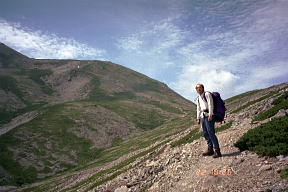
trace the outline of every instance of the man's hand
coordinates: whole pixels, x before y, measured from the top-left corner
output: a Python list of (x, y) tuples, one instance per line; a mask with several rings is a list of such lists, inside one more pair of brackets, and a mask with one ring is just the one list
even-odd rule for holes
[(211, 116), (209, 116), (208, 119), (208, 121), (212, 121), (213, 117)]
[(196, 121), (199, 126), (200, 123), (200, 119), (197, 119)]

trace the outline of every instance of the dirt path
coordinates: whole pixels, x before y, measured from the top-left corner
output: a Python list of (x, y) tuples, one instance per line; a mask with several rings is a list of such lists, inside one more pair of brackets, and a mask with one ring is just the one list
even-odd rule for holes
[[(206, 148), (206, 143), (203, 138), (202, 138), (197, 141), (178, 148), (173, 150), (172, 154), (179, 154), (180, 160), (179, 162), (168, 165), (164, 171), (159, 175), (159, 179), (147, 191), (151, 192), (162, 191), (180, 192), (193, 191), (259, 191), (269, 189), (276, 191), (281, 191), (285, 186), (288, 187), (288, 182), (281, 179), (277, 169), (288, 165), (288, 159), (281, 161), (275, 158), (270, 158), (258, 157), (258, 155), (252, 152), (245, 151), (240, 154), (239, 150), (232, 145), (248, 130), (256, 126), (248, 124), (251, 119), (244, 119), (239, 125), (237, 122), (229, 129), (218, 134), (219, 141), (222, 148), (223, 158), (214, 159), (211, 157), (204, 157), (200, 155)], [(164, 158), (168, 158), (167, 157), (164, 153)]]

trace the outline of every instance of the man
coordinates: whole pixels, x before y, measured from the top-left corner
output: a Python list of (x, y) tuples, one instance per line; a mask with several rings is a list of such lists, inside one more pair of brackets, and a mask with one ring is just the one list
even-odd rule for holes
[[(214, 109), (213, 103), (213, 99), (211, 93), (207, 92), (204, 91), (204, 85), (202, 84), (197, 84), (195, 88), (196, 88), (196, 90), (199, 95), (197, 99), (197, 124), (201, 124), (205, 140), (207, 141), (208, 149), (208, 150), (201, 155), (206, 156), (212, 156), (213, 154), (213, 158), (223, 157), (221, 153), (218, 140), (215, 134), (215, 119), (213, 119), (213, 107)], [(213, 150), (214, 147), (215, 153)]]

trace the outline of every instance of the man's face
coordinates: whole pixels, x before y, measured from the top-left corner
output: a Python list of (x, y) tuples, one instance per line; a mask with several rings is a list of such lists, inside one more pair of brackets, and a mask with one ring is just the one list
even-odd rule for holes
[(204, 91), (203, 87), (199, 85), (195, 85), (197, 86), (195, 88), (198, 94), (202, 94)]

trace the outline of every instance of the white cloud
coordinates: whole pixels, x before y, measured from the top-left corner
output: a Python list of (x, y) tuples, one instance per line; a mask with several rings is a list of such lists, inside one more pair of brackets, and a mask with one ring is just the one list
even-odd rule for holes
[(288, 75), (287, 67), (288, 61), (277, 57), (278, 54), (284, 51), (278, 48), (279, 40), (285, 38), (287, 42), (288, 26), (287, 15), (288, 1), (277, 1), (277, 2), (266, 4), (258, 9), (243, 21), (234, 20), (233, 22), (238, 24), (236, 28), (232, 28), (224, 33), (216, 30), (214, 34), (207, 37), (203, 40), (193, 41), (180, 48), (177, 52), (184, 58), (185, 63), (175, 82), (169, 84), (172, 88), (187, 98), (193, 101), (197, 95), (194, 88), (195, 84), (199, 82), (204, 84), (206, 89), (212, 91), (219, 91), (224, 98), (254, 89), (265, 88), (278, 79), (287, 79)]
[(143, 43), (143, 41), (139, 39), (135, 36), (127, 36), (129, 37), (124, 37), (118, 40), (118, 41), (116, 45), (119, 49), (123, 49), (129, 51), (135, 51), (139, 52), (140, 50), (140, 48)]
[(261, 33), (260, 37), (266, 36), (267, 34), (270, 38), (273, 34), (270, 33), (279, 33), (279, 31), (287, 26), (288, 22), (287, 17), (287, 13), (288, 1), (286, 0), (279, 0), (270, 3), (263, 7), (255, 11), (251, 16), (253, 20), (253, 21), (247, 30), (247, 32), (257, 33)]
[(221, 96), (225, 98), (231, 94), (231, 89), (240, 77), (231, 72), (218, 66), (221, 65), (218, 60), (209, 62), (205, 63), (201, 63), (201, 65), (186, 65), (178, 76), (178, 80), (169, 85), (178, 92), (182, 93), (183, 96), (193, 101), (196, 97), (195, 86), (197, 83), (201, 83), (205, 85), (205, 90), (221, 92)]
[(45, 34), (40, 31), (33, 31), (29, 29), (23, 27), (17, 23), (11, 23), (0, 19), (0, 42), (12, 47), (26, 55), (30, 57), (37, 58), (62, 59), (104, 59), (106, 52), (105, 50), (92, 48), (82, 43), (80, 43), (72, 39), (60, 37), (54, 34)]
[(240, 93), (245, 91), (255, 89), (256, 86), (258, 89), (267, 87), (268, 86), (274, 85), (274, 82), (278, 79), (285, 79), (287, 80), (288, 75), (288, 71), (287, 69), (288, 65), (288, 61), (280, 61), (272, 64), (271, 65), (254, 67), (255, 68), (250, 69), (250, 75), (248, 75), (246, 79), (242, 78), (242, 83), (235, 87), (236, 91), (236, 92), (240, 92)]
[(145, 25), (141, 31), (130, 34), (127, 36), (120, 38), (117, 42), (116, 47), (126, 50), (137, 50), (141, 53), (147, 52), (158, 53), (174, 47), (178, 45), (185, 37), (185, 31), (182, 30), (173, 23), (173, 18), (168, 18), (156, 23), (152, 23)]
[(170, 18), (164, 19), (158, 22), (146, 23), (140, 31), (131, 33), (126, 36), (122, 37), (116, 41), (116, 46), (119, 50), (119, 55), (117, 59), (117, 63), (125, 63), (125, 65), (149, 76), (155, 78), (166, 69), (175, 66), (176, 63), (174, 57), (175, 48), (181, 44), (185, 38), (186, 32), (173, 23), (180, 17), (176, 16)]
[(185, 38), (186, 34), (186, 31), (182, 30), (181, 29), (181, 28), (175, 25), (172, 18), (168, 18), (168, 19), (152, 25), (152, 29), (151, 31), (149, 30), (145, 31), (144, 36), (149, 36), (144, 38), (148, 40), (150, 35), (150, 39), (153, 35), (154, 38), (151, 39), (155, 40), (156, 40), (156, 44), (154, 44), (152, 51), (156, 52), (160, 52), (164, 50), (174, 48), (180, 44)]
[(288, 78), (288, 71), (287, 69), (288, 65), (288, 61), (284, 62), (281, 62), (275, 63), (272, 65), (264, 67), (266, 68), (261, 67), (257, 68), (254, 68), (253, 74), (253, 78), (255, 79), (264, 80), (266, 79), (267, 80), (283, 76), (287, 76)]

